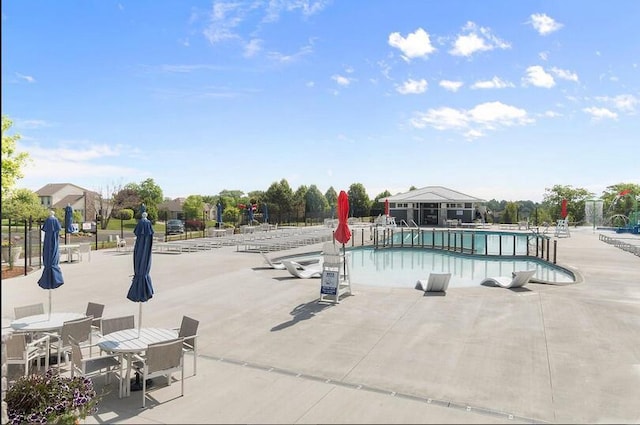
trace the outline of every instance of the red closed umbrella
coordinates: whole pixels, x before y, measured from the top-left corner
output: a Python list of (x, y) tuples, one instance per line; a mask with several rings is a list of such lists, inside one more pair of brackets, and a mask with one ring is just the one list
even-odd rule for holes
[(344, 274), (346, 274), (346, 255), (345, 244), (351, 239), (351, 232), (348, 225), (349, 205), (348, 195), (343, 189), (338, 196), (337, 204), (338, 226), (334, 233), (334, 239), (343, 244), (343, 254), (345, 254)]
[(384, 212), (385, 216), (389, 216), (390, 212), (389, 201), (388, 199), (385, 199), (384, 206)]
[(337, 204), (338, 226), (334, 233), (334, 239), (344, 245), (350, 240), (351, 236), (350, 230), (348, 226), (349, 204), (348, 196), (343, 189), (338, 196)]
[(566, 218), (568, 213), (567, 210), (567, 200), (565, 199), (563, 199), (561, 205), (561, 215), (562, 219), (564, 219)]

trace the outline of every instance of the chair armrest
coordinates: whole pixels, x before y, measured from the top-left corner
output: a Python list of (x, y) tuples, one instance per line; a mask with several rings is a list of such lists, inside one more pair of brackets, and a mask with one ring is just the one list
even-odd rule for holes
[(51, 342), (50, 341), (50, 339), (49, 335), (45, 334), (45, 335), (39, 337), (39, 338), (31, 340), (29, 343), (26, 344), (29, 346), (36, 346), (46, 342), (47, 343)]

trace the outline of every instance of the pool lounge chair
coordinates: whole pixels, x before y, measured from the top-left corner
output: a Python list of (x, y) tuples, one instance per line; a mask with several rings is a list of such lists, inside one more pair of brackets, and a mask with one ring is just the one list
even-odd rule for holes
[(526, 270), (520, 271), (513, 272), (513, 277), (508, 277), (504, 276), (498, 277), (488, 277), (484, 279), (481, 283), (481, 285), (488, 286), (497, 286), (505, 288), (516, 288), (521, 287), (528, 283), (533, 276), (536, 272), (536, 270)]
[(312, 278), (320, 278), (322, 275), (322, 269), (315, 267), (305, 267), (298, 263), (290, 260), (284, 260), (282, 263), (292, 276), (305, 279)]
[(451, 277), (451, 273), (430, 273), (428, 280), (418, 280), (414, 288), (426, 292), (446, 292)]
[(263, 257), (265, 261), (271, 268), (279, 270), (284, 270), (285, 268), (284, 264), (276, 262), (271, 261), (265, 254), (263, 251), (260, 252)]

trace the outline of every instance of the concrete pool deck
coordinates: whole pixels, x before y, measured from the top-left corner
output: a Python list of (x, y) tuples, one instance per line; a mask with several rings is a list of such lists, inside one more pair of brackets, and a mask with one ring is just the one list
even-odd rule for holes
[[(146, 409), (141, 409), (141, 394), (135, 391), (128, 399), (118, 399), (115, 384), (103, 387), (111, 392), (104, 397), (97, 415), (87, 418), (85, 423), (636, 423), (640, 418), (640, 258), (599, 240), (591, 228), (571, 229), (571, 237), (558, 239), (558, 263), (580, 272), (583, 282), (564, 286), (531, 283), (518, 290), (483, 287), (449, 289), (445, 297), (425, 297), (415, 289), (371, 287), (354, 283), (354, 294), (337, 305), (318, 304), (320, 279), (296, 279), (285, 270), (268, 269), (259, 253), (236, 252), (235, 246), (182, 254), (154, 254), (151, 272), (156, 295), (143, 306), (143, 326), (178, 327), (183, 314), (199, 320), (198, 374), (193, 377), (191, 355), (186, 355), (185, 397), (179, 397), (181, 385), (161, 386), (150, 393)], [(126, 299), (133, 269), (131, 254), (108, 250), (91, 253), (91, 261), (61, 265), (66, 284), (52, 292), (53, 311), (84, 312), (88, 300), (105, 304), (104, 318), (133, 313), (138, 321), (138, 305)], [(39, 270), (26, 276), (2, 281), (2, 311), (3, 327), (12, 320), (14, 306), (48, 301), (48, 292), (38, 287)], [(320, 250), (320, 244), (269, 254), (275, 256)], [(98, 392), (103, 388), (101, 378), (97, 383)]]

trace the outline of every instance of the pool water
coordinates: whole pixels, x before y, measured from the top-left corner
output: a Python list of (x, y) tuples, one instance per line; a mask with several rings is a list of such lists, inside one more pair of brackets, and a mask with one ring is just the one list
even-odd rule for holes
[(377, 249), (369, 247), (348, 249), (350, 260), (351, 283), (385, 287), (402, 287), (413, 288), (418, 279), (427, 279), (430, 272), (443, 272), (452, 274), (448, 288), (480, 286), (480, 282), (486, 277), (509, 276), (515, 271), (536, 269), (534, 279), (558, 283), (571, 283), (575, 281), (573, 276), (568, 272), (536, 258), (523, 259), (519, 258), (487, 258), (480, 256), (472, 256), (426, 249), (395, 248)]

